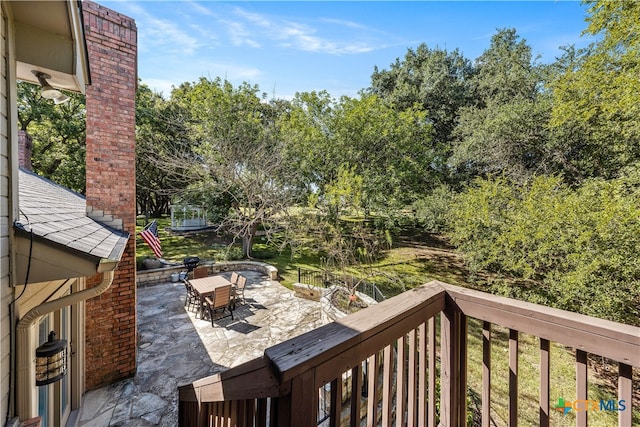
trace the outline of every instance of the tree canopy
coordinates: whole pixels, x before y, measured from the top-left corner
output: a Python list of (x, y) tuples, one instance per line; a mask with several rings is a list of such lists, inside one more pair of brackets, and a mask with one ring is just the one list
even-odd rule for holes
[(452, 140), (452, 134), (456, 125), (458, 112), (461, 107), (470, 105), (473, 101), (470, 81), (476, 71), (470, 62), (457, 49), (451, 52), (437, 48), (432, 49), (423, 43), (415, 49), (409, 48), (403, 60), (397, 59), (388, 70), (381, 70), (375, 65), (369, 91), (379, 96), (398, 109), (405, 110), (418, 105), (426, 112), (429, 123), (433, 125), (433, 137), (431, 144), (445, 149)]
[(180, 177), (180, 181), (187, 185), (181, 195), (190, 200), (200, 201), (213, 211), (220, 211), (217, 217), (218, 225), (241, 239), (244, 256), (252, 257), (253, 240), (259, 230), (269, 235), (278, 228), (273, 219), (284, 214), (287, 207), (295, 204), (298, 192), (295, 186), (289, 184), (293, 169), (284, 161), (282, 140), (279, 135), (279, 117), (287, 103), (267, 102), (259, 96), (258, 88), (247, 84), (234, 87), (230, 82), (219, 79), (212, 80), (201, 78), (197, 83), (184, 83), (172, 92), (171, 102), (190, 113), (186, 125), (190, 138), (188, 145), (174, 140), (173, 149), (163, 153), (157, 153), (158, 164), (165, 173)]
[(283, 123), (289, 158), (297, 160), (307, 181), (306, 187), (321, 190), (336, 179), (341, 168), (350, 167), (363, 179), (363, 205), (366, 211), (387, 211), (412, 202), (418, 194), (424, 194), (432, 183), (434, 173), (431, 166), (436, 155), (429, 147), (431, 136), (431, 125), (427, 122), (425, 112), (417, 105), (404, 110), (394, 109), (376, 95), (363, 95), (358, 98), (344, 97), (332, 103), (325, 93), (301, 93), (293, 100), (291, 113)]
[(640, 155), (640, 110), (640, 78), (640, 3), (633, 1), (610, 2), (606, 1), (591, 1), (587, 28), (584, 32), (597, 38), (585, 52), (573, 59), (572, 64), (551, 83), (554, 99), (552, 114), (552, 125), (556, 127), (579, 129), (583, 138), (583, 152), (578, 154), (578, 167), (583, 168), (588, 176), (616, 177), (637, 162)]
[(257, 232), (286, 239), (291, 247), (303, 244), (342, 265), (361, 261), (390, 243), (388, 230), (401, 221), (447, 234), (465, 256), (470, 269), (493, 276), (489, 290), (633, 324), (640, 291), (637, 272), (640, 174), (640, 68), (640, 7), (638, 2), (590, 1), (585, 34), (595, 38), (586, 50), (567, 45), (553, 63), (541, 64), (526, 41), (513, 28), (497, 29), (485, 51), (472, 62), (456, 50), (450, 51), (421, 44), (393, 62), (388, 69), (374, 67), (370, 86), (354, 97), (333, 98), (327, 91), (299, 93), (291, 100), (269, 99), (248, 82), (235, 87), (225, 79), (203, 79), (176, 87), (167, 101), (141, 84), (138, 101), (139, 204), (147, 206), (174, 193), (216, 211), (216, 222), (243, 242), (244, 255), (251, 256), (252, 241)]
[(18, 100), (18, 120), (21, 130), (26, 131), (32, 140), (32, 167), (35, 172), (57, 183), (80, 193), (84, 193), (86, 188), (85, 177), (85, 155), (86, 151), (85, 134), (85, 103), (83, 94), (68, 93), (69, 101), (61, 104), (56, 104), (41, 97), (38, 86), (30, 83), (19, 82), (17, 86)]

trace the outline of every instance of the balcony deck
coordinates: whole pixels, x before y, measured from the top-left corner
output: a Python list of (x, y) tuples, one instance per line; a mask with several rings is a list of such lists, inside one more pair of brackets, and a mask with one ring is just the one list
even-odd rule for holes
[[(459, 426), (467, 424), (468, 356), (468, 326), (471, 318), (482, 323), (481, 426), (495, 425), (491, 419), (492, 365), (491, 357), (492, 329), (500, 326), (508, 329), (508, 403), (507, 425), (514, 426), (519, 423), (519, 342), (521, 334), (531, 334), (539, 339), (538, 425), (548, 426), (553, 415), (564, 416), (551, 407), (550, 382), (551, 342), (573, 348), (575, 353), (575, 393), (567, 398), (571, 421), (577, 426), (589, 426), (589, 411), (598, 409), (616, 411), (619, 427), (630, 427), (640, 404), (633, 391), (633, 368), (640, 368), (640, 328), (629, 326), (542, 306), (499, 297), (438, 282), (431, 282), (375, 306), (266, 349), (263, 356), (219, 374), (179, 387), (179, 423), (183, 426), (314, 426), (318, 425), (381, 426)], [(601, 404), (588, 395), (588, 359), (590, 355), (609, 359), (618, 365), (617, 393)]]

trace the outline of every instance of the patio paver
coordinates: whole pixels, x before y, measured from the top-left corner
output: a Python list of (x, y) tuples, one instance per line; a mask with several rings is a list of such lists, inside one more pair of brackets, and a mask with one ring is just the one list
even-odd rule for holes
[(320, 303), (295, 297), (289, 289), (257, 272), (242, 271), (247, 278), (246, 305), (239, 305), (234, 313), (235, 319), (223, 318), (213, 328), (209, 319), (195, 318), (194, 311), (187, 311), (184, 306), (185, 289), (183, 283), (165, 283), (138, 288), (137, 303), (138, 347), (138, 368), (135, 377), (86, 393), (77, 420), (77, 426), (84, 427), (123, 426), (154, 426), (173, 427), (177, 425), (177, 387), (219, 372), (261, 356), (266, 348), (313, 329), (321, 325)]

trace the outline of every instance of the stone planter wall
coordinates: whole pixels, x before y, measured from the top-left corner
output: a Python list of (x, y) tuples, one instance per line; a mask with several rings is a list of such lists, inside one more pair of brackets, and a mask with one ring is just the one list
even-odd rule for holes
[[(223, 272), (248, 270), (261, 272), (268, 276), (268, 280), (277, 280), (278, 272), (276, 268), (268, 264), (254, 261), (228, 261), (230, 262), (210, 263), (204, 263), (199, 266), (207, 266), (209, 270), (209, 276)], [(163, 268), (148, 270), (141, 270), (137, 272), (136, 279), (137, 286), (146, 286), (161, 283), (169, 282), (173, 273), (178, 273), (187, 271), (182, 264), (177, 266), (167, 266)]]
[(305, 284), (301, 283), (294, 283), (293, 285), (294, 295), (297, 297), (319, 302), (324, 293), (326, 289)]
[(178, 273), (186, 271), (184, 266), (180, 265), (180, 266), (167, 267), (149, 270), (139, 270), (136, 275), (136, 282), (138, 287), (151, 285), (160, 283), (171, 282), (171, 275), (174, 273)]
[(269, 280), (278, 280), (278, 270), (273, 266), (265, 263), (254, 261), (244, 261), (239, 261), (216, 262), (215, 264), (209, 265), (210, 270), (210, 274), (216, 274), (222, 272), (247, 270), (260, 272), (266, 275)]
[[(320, 299), (321, 307), (321, 318), (324, 325), (343, 318), (349, 314), (347, 314), (340, 310), (331, 303), (330, 297), (335, 287), (331, 287), (323, 290), (323, 293)], [(375, 300), (366, 295), (356, 291), (356, 295), (370, 306), (377, 304)]]

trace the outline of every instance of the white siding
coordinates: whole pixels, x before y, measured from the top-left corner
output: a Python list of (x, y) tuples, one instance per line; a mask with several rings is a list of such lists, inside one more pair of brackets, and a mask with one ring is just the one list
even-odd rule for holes
[(9, 343), (10, 337), (9, 333), (10, 327), (8, 308), (12, 296), (9, 272), (9, 228), (10, 224), (9, 215), (9, 200), (11, 180), (9, 164), (10, 152), (10, 142), (8, 132), (9, 120), (7, 116), (8, 78), (7, 38), (7, 23), (3, 7), (2, 10), (0, 20), (0, 48), (1, 54), (0, 71), (1, 75), (0, 80), (0, 329), (1, 333), (0, 338), (0, 413), (3, 418), (6, 413), (8, 402), (9, 390), (10, 348)]

